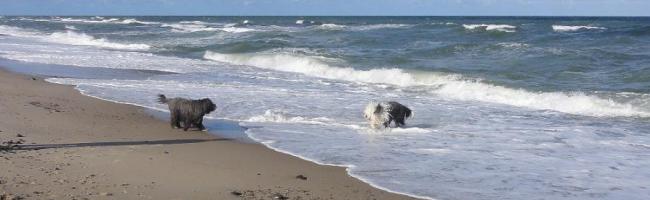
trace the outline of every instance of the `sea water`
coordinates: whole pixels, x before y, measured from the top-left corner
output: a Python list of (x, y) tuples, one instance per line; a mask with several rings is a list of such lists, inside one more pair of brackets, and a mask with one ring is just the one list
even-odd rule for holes
[[(156, 94), (194, 98), (210, 97), (219, 107), (209, 118), (237, 122), (249, 137), (273, 149), (321, 164), (345, 166), (350, 174), (379, 188), (422, 198), (441, 199), (650, 199), (650, 18), (426, 17), (62, 17), (0, 17), (0, 58), (16, 62), (47, 64), (50, 69), (73, 67), (83, 69), (47, 81), (63, 84), (72, 84), (85, 95), (162, 110), (166, 107), (156, 102)], [(401, 102), (414, 110), (414, 118), (407, 120), (407, 127), (378, 130), (370, 130), (361, 112), (370, 100)], [(110, 69), (110, 76), (88, 73), (89, 69), (100, 73)]]

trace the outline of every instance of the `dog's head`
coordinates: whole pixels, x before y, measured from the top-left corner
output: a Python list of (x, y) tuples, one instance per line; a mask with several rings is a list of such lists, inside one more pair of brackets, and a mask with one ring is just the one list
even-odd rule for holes
[(206, 114), (212, 112), (216, 110), (217, 106), (208, 98), (203, 98), (205, 99), (198, 100), (200, 101), (202, 106), (203, 106), (203, 110), (204, 110)]
[(365, 118), (368, 120), (372, 120), (371, 119), (376, 113), (381, 112), (382, 108), (380, 104), (376, 102), (372, 101), (366, 105), (366, 106), (363, 113)]
[(382, 104), (377, 102), (372, 101), (365, 107), (364, 112), (364, 117), (371, 125), (374, 129), (380, 125), (385, 122), (389, 120), (389, 115)]

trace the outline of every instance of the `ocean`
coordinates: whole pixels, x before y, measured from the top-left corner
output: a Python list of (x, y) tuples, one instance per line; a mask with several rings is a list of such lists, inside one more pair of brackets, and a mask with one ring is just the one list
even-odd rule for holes
[[(272, 149), (321, 164), (347, 167), (349, 174), (382, 189), (427, 199), (639, 199), (650, 199), (650, 18), (548, 17), (114, 17), (108, 16), (70, 17), (0, 16), (0, 58), (6, 62), (37, 64), (58, 75), (47, 78), (49, 82), (74, 85), (85, 95), (164, 111), (166, 107), (156, 102), (156, 94), (194, 98), (210, 97), (217, 105), (217, 111), (208, 115), (209, 119), (226, 121), (240, 126), (246, 136)], [(370, 130), (361, 111), (370, 100), (385, 101), (394, 100), (410, 107), (415, 112), (406, 127), (383, 130)]]

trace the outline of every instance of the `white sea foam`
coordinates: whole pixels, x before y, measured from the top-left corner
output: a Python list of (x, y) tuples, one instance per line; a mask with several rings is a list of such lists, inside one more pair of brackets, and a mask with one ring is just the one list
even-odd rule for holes
[(220, 28), (220, 30), (227, 32), (235, 33), (239, 33), (255, 31), (257, 30), (249, 28), (235, 27), (223, 27), (225, 28)]
[(206, 51), (204, 58), (217, 61), (241, 65), (246, 65), (281, 71), (299, 73), (324, 78), (358, 82), (377, 83), (387, 83), (404, 86), (412, 85), (416, 83), (415, 78), (405, 73), (399, 69), (375, 69), (364, 71), (356, 70), (352, 68), (347, 68), (333, 67), (325, 62), (328, 58), (312, 56), (303, 56), (281, 53), (259, 54), (224, 54)]
[(203, 25), (210, 24), (208, 23), (203, 21), (199, 21), (196, 20), (192, 21), (181, 21), (178, 23), (185, 24), (198, 24)]
[(483, 30), (490, 31), (509, 32), (516, 32), (516, 26), (503, 24), (463, 24), (463, 27), (468, 30)]
[(208, 27), (204, 25), (196, 24), (175, 23), (174, 23), (170, 24), (162, 24), (161, 27), (167, 27), (172, 28), (173, 31), (180, 32), (190, 32), (209, 31), (216, 31), (220, 30), (220, 29), (212, 27)]
[(120, 19), (116, 18), (111, 18), (107, 19), (103, 18), (85, 19), (75, 18), (54, 18), (57, 19), (63, 22), (68, 22), (87, 23), (119, 23), (120, 21)]
[(3, 25), (0, 25), (0, 34), (8, 35), (13, 36), (30, 36), (35, 35), (33, 31), (31, 31), (24, 29), (16, 27)]
[(89, 19), (85, 18), (68, 18), (54, 17), (49, 19), (37, 18), (17, 18), (20, 20), (32, 21), (47, 22), (70, 23), (74, 23), (107, 24), (161, 24), (157, 22), (140, 21), (136, 19), (130, 18), (125, 19), (115, 18), (111, 18), (97, 17), (97, 16)]
[(402, 28), (409, 27), (412, 25), (402, 24), (372, 24), (370, 25), (364, 25), (358, 26), (351, 28), (354, 30), (364, 31), (368, 30), (385, 29), (389, 29)]
[(552, 25), (553, 30), (557, 32), (569, 32), (583, 30), (604, 30), (607, 29), (603, 27), (587, 26), (575, 26), (557, 25)]
[(456, 23), (450, 22), (435, 22), (431, 23), (431, 25), (456, 25)]
[(224, 27), (233, 27), (239, 25), (236, 23), (228, 23), (224, 25), (222, 26)]
[(380, 24), (358, 25), (343, 25), (328, 23), (326, 24), (322, 24), (317, 28), (328, 30), (343, 30), (360, 31), (364, 31), (380, 29), (387, 29), (402, 28), (411, 26), (412, 25), (402, 24)]
[(111, 49), (134, 50), (147, 50), (151, 48), (149, 45), (143, 44), (123, 44), (109, 41), (103, 38), (96, 38), (92, 36), (88, 35), (84, 33), (79, 33), (72, 30), (77, 29), (73, 26), (65, 26), (69, 30), (65, 32), (57, 32), (50, 34), (43, 34), (36, 31), (29, 30), (16, 27), (0, 25), (0, 33), (3, 34), (19, 37), (25, 37), (34, 38), (45, 41), (50, 42), (62, 44), (76, 45), (87, 46), (94, 46), (98, 47)]
[(32, 18), (21, 17), (13, 19), (16, 20), (31, 21), (44, 22), (48, 22), (53, 21), (49, 19), (37, 18)]
[(650, 110), (629, 104), (620, 103), (610, 99), (605, 99), (580, 93), (550, 92), (534, 92), (521, 89), (515, 89), (489, 84), (476, 80), (465, 80), (457, 75), (443, 75), (432, 73), (409, 73), (400, 69), (392, 68), (365, 70), (358, 70), (348, 67), (340, 67), (332, 66), (326, 62), (327, 58), (312, 56), (302, 56), (283, 53), (263, 54), (224, 54), (207, 51), (204, 56), (206, 59), (241, 65), (246, 65), (273, 70), (298, 73), (316, 77), (365, 83), (379, 83), (403, 86), (428, 86), (432, 88), (430, 92), (444, 97), (469, 101), (477, 101), (495, 103), (541, 110), (552, 110), (567, 113), (591, 116), (637, 116), (646, 117), (650, 116)]
[(405, 128), (393, 128), (389, 129), (389, 132), (394, 133), (410, 133), (412, 134), (417, 133), (421, 134), (425, 133), (429, 133), (433, 131), (427, 129), (415, 127), (407, 127)]
[(114, 49), (135, 50), (147, 50), (151, 48), (149, 45), (143, 44), (123, 44), (119, 43), (111, 42), (103, 38), (97, 38), (88, 35), (84, 33), (79, 33), (72, 31), (68, 31), (64, 32), (59, 32), (53, 33), (44, 39), (51, 42), (60, 43), (73, 45), (94, 46), (104, 48)]
[(103, 17), (92, 17), (91, 19), (77, 18), (55, 18), (49, 21), (59, 22), (63, 22), (82, 23), (97, 23), (102, 24), (100, 23), (115, 24), (159, 24), (158, 22), (154, 22), (140, 21), (136, 19), (130, 18), (125, 19), (113, 18), (109, 18), (107, 19)]
[(148, 24), (146, 25), (151, 24), (160, 24), (159, 22), (155, 22), (141, 21), (134, 19), (125, 19), (121, 21), (118, 23), (127, 24)]
[(78, 30), (75, 26), (69, 25), (65, 25), (65, 28), (69, 30)]
[(298, 20), (294, 23), (299, 24), (304, 24), (304, 20)]
[(502, 47), (511, 48), (522, 48), (530, 46), (531, 45), (529, 45), (525, 43), (509, 42), (501, 42), (503, 43), (498, 43), (497, 45)]
[(433, 155), (447, 154), (453, 152), (449, 149), (439, 148), (423, 148), (421, 149), (417, 149), (411, 150), (411, 152), (423, 154), (435, 154)]
[(329, 30), (341, 30), (345, 28), (347, 26), (343, 25), (342, 25), (327, 23), (325, 24), (321, 24), (321, 25), (317, 27), (319, 28)]
[(650, 117), (650, 111), (641, 107), (617, 102), (611, 99), (604, 99), (578, 92), (569, 93), (561, 92), (533, 92), (521, 89), (515, 89), (483, 83), (478, 81), (450, 81), (432, 92), (446, 97), (463, 100), (479, 101), (503, 104), (542, 110), (552, 110), (567, 113), (591, 116), (631, 116)]
[(208, 26), (204, 23), (199, 21), (191, 21), (189, 22), (185, 22), (166, 24), (162, 24), (161, 27), (167, 27), (172, 28), (173, 31), (182, 32), (190, 32), (213, 31), (221, 31), (233, 33), (241, 33), (245, 32), (256, 31), (255, 29), (249, 28), (240, 27), (236, 27), (232, 24), (227, 24), (222, 27), (214, 27)]
[(324, 117), (312, 118), (308, 118), (299, 116), (295, 116), (288, 113), (284, 111), (275, 109), (277, 110), (266, 110), (264, 114), (260, 115), (253, 116), (246, 120), (248, 122), (263, 122), (286, 123), (295, 123), (316, 124), (329, 124), (327, 123), (333, 120)]

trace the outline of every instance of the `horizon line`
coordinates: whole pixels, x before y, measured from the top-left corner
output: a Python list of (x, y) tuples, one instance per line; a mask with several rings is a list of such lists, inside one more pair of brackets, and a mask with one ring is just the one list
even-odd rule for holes
[(34, 15), (30, 14), (18, 15), (12, 15), (14, 14), (6, 15), (0, 14), (0, 16), (11, 17), (37, 16), (44, 17), (70, 16), (81, 17), (107, 16), (120, 17), (543, 17), (556, 18), (576, 17), (593, 18), (597, 17), (608, 18), (641, 18), (650, 17), (650, 15), (643, 15), (639, 16), (629, 15), (605, 15), (601, 16), (593, 15), (85, 15), (87, 14), (79, 15)]

